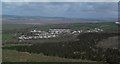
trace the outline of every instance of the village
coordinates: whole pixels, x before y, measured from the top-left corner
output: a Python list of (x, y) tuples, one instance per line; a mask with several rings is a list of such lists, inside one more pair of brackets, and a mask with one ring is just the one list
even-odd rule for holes
[(45, 39), (52, 38), (59, 37), (59, 35), (65, 34), (69, 34), (74, 35), (82, 33), (95, 32), (103, 32), (103, 30), (98, 28), (94, 28), (93, 30), (79, 30), (65, 29), (49, 29), (48, 31), (34, 30), (29, 31), (28, 33), (19, 35), (18, 40), (26, 40), (39, 39)]

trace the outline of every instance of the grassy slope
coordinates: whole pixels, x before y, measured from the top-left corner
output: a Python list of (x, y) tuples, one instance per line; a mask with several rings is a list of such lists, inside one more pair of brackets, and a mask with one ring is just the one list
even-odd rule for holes
[(11, 50), (3, 49), (3, 62), (91, 62), (89, 63), (93, 62), (91, 63), (96, 63), (98, 62), (84, 60), (76, 59), (68, 59), (56, 57), (49, 56), (45, 56), (42, 54), (30, 54), (26, 52), (18, 52), (14, 50)]
[[(99, 62), (86, 60), (76, 59), (69, 59), (57, 57), (51, 56), (46, 56), (41, 53), (42, 54), (36, 54), (30, 53), (32, 54), (25, 52), (19, 52), (14, 49), (3, 49), (2, 52), (2, 61), (5, 62), (82, 62), (82, 64), (103, 64), (103, 62)], [(4, 45), (3, 47), (7, 47), (20, 46), (28, 46), (32, 44), (28, 44), (22, 45), (24, 44), (6, 44), (8, 45)]]

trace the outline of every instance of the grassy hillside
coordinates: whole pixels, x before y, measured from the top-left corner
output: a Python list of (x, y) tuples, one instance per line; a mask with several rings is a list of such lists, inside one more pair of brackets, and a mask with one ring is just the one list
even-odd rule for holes
[(4, 62), (1, 64), (105, 64), (107, 63), (99, 62)]
[[(50, 56), (46, 56), (42, 54), (34, 54), (30, 53), (32, 54), (25, 52), (20, 52), (13, 50), (3, 49), (3, 62), (87, 62), (92, 63), (96, 63), (98, 62), (85, 60), (77, 59), (68, 59), (57, 57)], [(97, 63), (101, 63), (102, 62), (100, 62)]]
[[(6, 48), (3, 48), (2, 53), (2, 61), (3, 63), (1, 64), (15, 64), (10, 62), (28, 62), (27, 64), (30, 64), (28, 63), (33, 64), (35, 64), (31, 62), (46, 62), (44, 63), (51, 62), (57, 62), (55, 63), (51, 63), (54, 64), (60, 64), (58, 63), (61, 62), (78, 62), (80, 64), (106, 64), (108, 63), (97, 61), (91, 61), (87, 60), (75, 59), (71, 59), (63, 58), (55, 56), (47, 56), (41, 53), (39, 54), (30, 53), (26, 52), (19, 52), (14, 49), (17, 47), (23, 46), (27, 47), (25, 46), (30, 46), (30, 44), (24, 44), (26, 45), (20, 44), (10, 44), (8, 45), (2, 46)], [(60, 63), (61, 64), (67, 64), (65, 63)], [(14, 63), (17, 64), (19, 63)], [(23, 64), (25, 63), (21, 63)], [(73, 63), (75, 64), (77, 63)]]

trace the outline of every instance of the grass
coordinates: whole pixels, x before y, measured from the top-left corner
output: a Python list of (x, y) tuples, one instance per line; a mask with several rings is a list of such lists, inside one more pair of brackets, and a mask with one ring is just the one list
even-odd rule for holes
[(2, 45), (2, 47), (9, 47), (20, 46), (30, 46), (32, 44), (4, 44), (6, 45)]
[[(1, 64), (13, 64), (8, 62), (28, 62), (27, 64), (30, 64), (28, 63), (33, 64), (35, 63), (33, 62), (45, 62), (42, 64), (46, 63), (45, 64), (47, 64), (47, 62), (50, 62), (52, 64), (63, 64), (67, 62), (74, 62), (72, 63), (76, 62), (79, 62), (81, 64), (106, 64), (103, 62), (91, 61), (87, 60), (75, 59), (70, 59), (58, 57), (56, 56), (57, 57), (53, 56), (45, 56), (45, 55), (41, 53), (42, 54), (37, 54), (25, 52), (19, 52), (14, 49), (14, 47), (19, 46), (17, 47), (22, 46), (28, 46), (32, 44), (24, 44), (26, 45), (22, 44), (9, 44), (2, 46), (7, 48), (3, 48), (2, 53), (2, 61), (3, 63)], [(60, 63), (61, 62), (65, 62), (63, 63)], [(12, 50), (11, 48), (12, 46)], [(17, 64), (19, 63), (15, 63)], [(23, 64), (25, 63), (21, 63)], [(70, 63), (67, 63), (68, 64)]]
[(92, 63), (84, 62), (4, 62), (1, 64), (106, 64), (104, 63), (96, 63), (94, 62), (95, 63), (90, 62)]
[(41, 25), (37, 25), (23, 24), (3, 24), (3, 30), (10, 30), (15, 29), (28, 28), (35, 29), (48, 30), (50, 28), (67, 28), (74, 29), (78, 29), (82, 28), (80, 29), (84, 28), (82, 29), (91, 28), (96, 28), (109, 29), (117, 28), (117, 25), (115, 23), (111, 22), (104, 22), (102, 23), (73, 23), (59, 24), (55, 24)]
[(11, 40), (13, 38), (13, 34), (9, 33), (5, 33), (7, 34), (2, 34), (2, 40)]
[(30, 54), (26, 52), (20, 52), (13, 50), (11, 50), (3, 49), (3, 53), (2, 64), (108, 64), (104, 62), (89, 61), (88, 60), (74, 59), (69, 59), (57, 57), (49, 56), (45, 56), (42, 54)]
[(1, 64), (104, 64), (106, 63), (102, 63), (98, 62), (100, 63), (94, 62), (4, 62)]
[(119, 28), (118, 27), (115, 23), (111, 22), (106, 23), (108, 22), (104, 23), (74, 23), (60, 24), (46, 25), (39, 26), (41, 25), (35, 25), (37, 26), (33, 28), (39, 29), (46, 30), (50, 28), (64, 28), (77, 29), (89, 29), (100, 28), (104, 30), (108, 29), (106, 30), (111, 29)]
[(0, 32), (0, 42), (2, 39), (2, 34)]
[(69, 59), (57, 57), (51, 56), (46, 56), (42, 54), (32, 54), (25, 52), (20, 52), (13, 50), (4, 49), (2, 50), (3, 56), (2, 61), (5, 62), (88, 62), (92, 63), (90, 62), (94, 63), (95, 62), (96, 64), (96, 61), (92, 61), (77, 59)]
[(15, 29), (28, 28), (32, 26), (33, 25), (23, 24), (3, 24), (2, 26), (2, 30), (11, 30)]
[(105, 24), (98, 26), (101, 28), (105, 30), (115, 29), (119, 27), (115, 24), (113, 23), (107, 23), (109, 24)]

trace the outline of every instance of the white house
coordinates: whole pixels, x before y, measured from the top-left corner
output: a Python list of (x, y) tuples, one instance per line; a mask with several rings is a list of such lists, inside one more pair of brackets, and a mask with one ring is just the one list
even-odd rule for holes
[(115, 22), (116, 24), (120, 24), (120, 22)]

